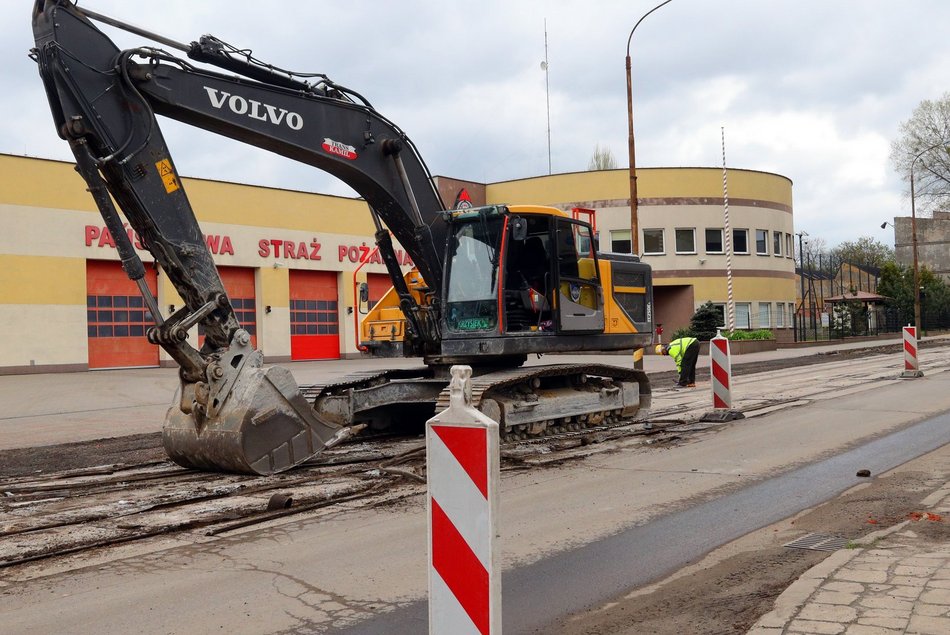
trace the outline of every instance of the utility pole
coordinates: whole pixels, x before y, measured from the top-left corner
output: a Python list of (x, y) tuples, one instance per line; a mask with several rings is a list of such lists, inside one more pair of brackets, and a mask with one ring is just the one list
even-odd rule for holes
[(629, 35), (626, 50), (626, 80), (628, 115), (628, 143), (629, 163), (631, 231), (631, 252), (634, 256), (639, 254), (638, 194), (637, 187), (634, 130), (630, 45), (635, 30), (646, 17), (664, 5), (668, 4), (671, 0), (665, 0), (643, 15), (634, 26)]

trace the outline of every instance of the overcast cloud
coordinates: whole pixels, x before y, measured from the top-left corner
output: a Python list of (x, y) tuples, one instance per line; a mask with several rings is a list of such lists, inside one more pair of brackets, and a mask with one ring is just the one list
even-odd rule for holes
[[(833, 245), (868, 235), (890, 244), (894, 234), (878, 229), (882, 221), (910, 213), (906, 187), (889, 163), (890, 142), (921, 99), (937, 99), (950, 89), (949, 2), (942, 0), (674, 0), (641, 23), (631, 43), (638, 166), (721, 166), (720, 129), (725, 128), (728, 166), (781, 173), (793, 180), (796, 227)], [(285, 68), (322, 73), (360, 93), (408, 133), (433, 173), (491, 183), (548, 173), (544, 60), (544, 20), (548, 31), (552, 160), (554, 172), (584, 171), (596, 144), (609, 147), (621, 167), (627, 165), (624, 57), (629, 29), (660, 0), (596, 1), (371, 1), (274, 3), (233, 0), (138, 2), (127, 0), (82, 0), (79, 4), (186, 43), (207, 32), (254, 52), (258, 58)], [(26, 55), (32, 43), (29, 0), (3, 0), (0, 27), (2, 106), (0, 122), (0, 153), (70, 160), (69, 148), (55, 134), (35, 66)], [(264, 152), (168, 121), (162, 125), (181, 174), (344, 195), (353, 192), (330, 176)], [(106, 28), (121, 47), (147, 43), (141, 38)]]

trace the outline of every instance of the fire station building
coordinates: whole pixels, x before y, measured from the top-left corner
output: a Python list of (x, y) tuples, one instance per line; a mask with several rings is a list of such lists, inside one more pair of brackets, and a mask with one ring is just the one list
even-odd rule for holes
[[(147, 342), (143, 334), (153, 322), (136, 288), (120, 267), (114, 241), (71, 163), (0, 154), (0, 323), (5, 324), (4, 343), (0, 348), (0, 375), (172, 364), (163, 351)], [(182, 178), (238, 318), (270, 363), (357, 356), (355, 282), (368, 282), (370, 302), (378, 300), (391, 284), (378, 256), (370, 256), (374, 226), (363, 200), (217, 181)], [(721, 170), (708, 168), (655, 168), (638, 170), (640, 243), (644, 259), (653, 266), (655, 319), (669, 331), (687, 324), (695, 307), (708, 300), (722, 306), (728, 300)], [(729, 169), (730, 215), (734, 245), (731, 270), (738, 328), (790, 329), (795, 297), (791, 181), (777, 174)], [(612, 170), (547, 176), (490, 184), (477, 184), (439, 177), (438, 187), (448, 207), (462, 186), (468, 190), (474, 203), (531, 203), (593, 210), (602, 251), (630, 252), (630, 215), (627, 170)], [(172, 311), (182, 303), (170, 281), (156, 267), (148, 267), (148, 283), (164, 313)], [(398, 253), (404, 271), (412, 266), (406, 254)], [(152, 262), (148, 252), (140, 249), (143, 261)]]

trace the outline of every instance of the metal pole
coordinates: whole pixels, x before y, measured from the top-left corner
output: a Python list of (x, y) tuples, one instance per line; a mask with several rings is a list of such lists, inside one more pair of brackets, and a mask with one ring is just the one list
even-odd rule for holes
[(635, 30), (646, 17), (672, 0), (666, 0), (656, 6), (640, 18), (631, 31), (627, 42), (625, 66), (626, 70), (627, 103), (628, 117), (628, 146), (630, 195), (631, 254), (639, 255), (638, 191), (637, 186), (633, 114), (630, 44)]
[(551, 147), (550, 107), (549, 90), (549, 73), (548, 50), (548, 42), (546, 24), (546, 18), (544, 24), (544, 32), (545, 58), (543, 66), (545, 73), (546, 97), (547, 119), (547, 138), (548, 152), (549, 174), (552, 174)]
[(914, 299), (914, 318), (916, 331), (918, 339), (922, 336), (921, 329), (920, 281), (919, 276), (918, 249), (915, 204), (914, 164), (920, 155), (911, 163), (910, 180), (911, 191), (912, 233), (913, 267)]
[[(804, 313), (805, 291), (804, 274), (805, 276), (803, 243), (803, 235), (806, 235), (805, 232), (799, 232), (797, 235), (799, 239), (800, 265), (801, 296), (800, 313), (801, 334), (800, 341), (805, 341), (806, 334), (805, 331), (805, 318)], [(796, 324), (796, 330), (798, 327)]]

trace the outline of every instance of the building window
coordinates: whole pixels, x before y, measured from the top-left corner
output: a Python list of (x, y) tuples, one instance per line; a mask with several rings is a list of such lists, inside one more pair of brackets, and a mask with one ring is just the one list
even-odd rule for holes
[(632, 253), (631, 238), (631, 230), (610, 230), (610, 238), (611, 252), (616, 253)]
[(757, 323), (757, 327), (761, 329), (766, 329), (771, 328), (771, 303), (765, 302), (760, 302), (759, 307)]
[(89, 338), (110, 337), (143, 337), (148, 329), (155, 324), (150, 313), (144, 305), (142, 295), (87, 295), (87, 329)]
[(718, 314), (718, 327), (725, 328), (726, 320), (725, 316), (726, 314), (726, 305), (723, 303), (713, 303), (713, 307)]
[(742, 254), (749, 254), (748, 235), (748, 229), (733, 229), (733, 247), (732, 249), (733, 253)]
[(321, 300), (308, 300), (292, 299), (290, 303), (291, 319), (291, 335), (337, 335), (339, 331), (337, 301)]
[(756, 231), (756, 253), (759, 255), (769, 255), (768, 246), (768, 230), (758, 229)]
[(751, 329), (751, 303), (735, 303), (735, 329)]
[(778, 256), (782, 256), (782, 232), (774, 231), (773, 234), (773, 255)]
[(723, 253), (724, 251), (723, 231), (721, 228), (713, 229), (706, 228), (705, 233), (705, 249), (706, 253)]
[(695, 237), (695, 229), (690, 228), (688, 229), (675, 229), (675, 249), (677, 254), (696, 254)]
[(643, 253), (648, 254), (661, 255), (665, 253), (664, 242), (664, 229), (643, 229)]
[(794, 248), (792, 240), (792, 235), (786, 232), (785, 236), (786, 250), (785, 255), (789, 258), (794, 258)]
[(775, 328), (785, 328), (785, 303), (776, 303), (776, 315)]

